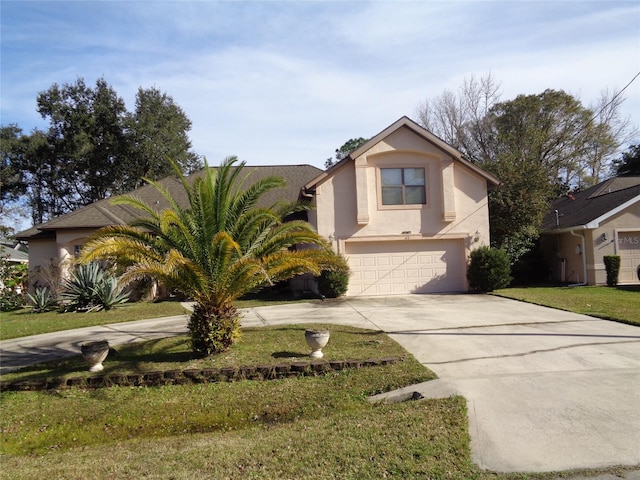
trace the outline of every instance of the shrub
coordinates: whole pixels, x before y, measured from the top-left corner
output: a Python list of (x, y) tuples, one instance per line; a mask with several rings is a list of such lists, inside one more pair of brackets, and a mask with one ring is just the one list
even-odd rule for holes
[(318, 278), (318, 287), (322, 295), (328, 298), (336, 298), (346, 293), (351, 272), (345, 257), (339, 254), (335, 254), (334, 268), (327, 270), (323, 270)]
[(117, 280), (108, 272), (104, 270), (96, 263), (92, 263), (77, 266), (69, 279), (65, 280), (63, 284), (64, 290), (62, 294), (62, 298), (65, 303), (65, 310), (87, 312), (101, 310), (108, 310), (119, 304), (124, 303), (128, 300), (128, 294), (123, 294), (117, 284)]
[(508, 286), (512, 279), (510, 275), (510, 261), (506, 252), (501, 249), (492, 249), (485, 246), (472, 251), (470, 257), (470, 262), (467, 273), (467, 278), (471, 289), (479, 292), (488, 292)]
[(511, 274), (513, 278), (512, 285), (532, 285), (544, 283), (549, 279), (550, 270), (545, 260), (542, 248), (539, 241), (536, 241), (532, 248), (521, 256), (517, 261), (513, 262), (511, 269)]
[(11, 311), (21, 308), (24, 304), (24, 297), (23, 292), (25, 291), (27, 280), (27, 273), (28, 267), (24, 264), (11, 264), (5, 256), (0, 256), (0, 311)]
[(2, 289), (0, 292), (0, 312), (6, 312), (20, 309), (24, 304), (24, 299), (21, 294), (9, 289)]
[(606, 270), (606, 276), (607, 286), (612, 287), (617, 285), (621, 261), (621, 257), (618, 255), (606, 255), (603, 257)]

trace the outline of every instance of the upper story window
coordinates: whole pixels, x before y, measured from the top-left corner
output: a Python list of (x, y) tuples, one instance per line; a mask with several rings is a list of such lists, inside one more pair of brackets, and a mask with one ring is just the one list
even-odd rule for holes
[(426, 204), (425, 177), (425, 172), (424, 168), (380, 168), (382, 205), (413, 205)]

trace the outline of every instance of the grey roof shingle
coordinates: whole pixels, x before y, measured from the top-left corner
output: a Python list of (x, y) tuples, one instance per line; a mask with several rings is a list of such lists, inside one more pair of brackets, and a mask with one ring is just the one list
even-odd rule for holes
[(9, 262), (13, 262), (28, 263), (28, 253), (23, 251), (17, 250), (4, 245), (0, 245), (0, 256), (6, 257)]
[(581, 227), (604, 215), (630, 200), (640, 195), (640, 176), (633, 177), (617, 177), (607, 180), (585, 190), (562, 197), (554, 201), (543, 222), (542, 228), (543, 232), (551, 232), (555, 230), (560, 230), (572, 227)]
[[(93, 229), (116, 224), (126, 224), (140, 216), (141, 212), (131, 206), (123, 205), (114, 205), (110, 199), (104, 199), (21, 232), (15, 236), (20, 240), (26, 240), (51, 236), (55, 230), (72, 229)], [(278, 166), (268, 166), (244, 167), (244, 173), (246, 177), (246, 186), (268, 176), (279, 176), (285, 180), (286, 186), (266, 193), (260, 200), (259, 206), (269, 206), (279, 201), (298, 201), (301, 187), (323, 171), (311, 165), (280, 165)], [(157, 205), (158, 211), (168, 207), (168, 203), (152, 185), (145, 185), (129, 193), (150, 205)], [(174, 199), (183, 207), (188, 206), (188, 198), (178, 178), (168, 177), (158, 183), (168, 190)], [(187, 178), (188, 182), (204, 174), (203, 170)]]

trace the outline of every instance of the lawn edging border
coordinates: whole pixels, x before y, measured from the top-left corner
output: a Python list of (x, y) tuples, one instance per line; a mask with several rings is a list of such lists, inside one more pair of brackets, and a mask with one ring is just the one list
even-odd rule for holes
[(169, 385), (234, 382), (248, 380), (262, 381), (296, 377), (317, 376), (344, 370), (372, 367), (393, 364), (405, 360), (405, 357), (389, 356), (380, 358), (354, 359), (325, 361), (321, 360), (292, 362), (272, 365), (259, 365), (249, 366), (175, 370), (122, 373), (115, 372), (102, 375), (65, 377), (53, 377), (38, 379), (29, 379), (10, 382), (0, 382), (0, 391), (39, 391), (78, 388), (94, 389), (119, 386), (124, 387), (153, 387)]

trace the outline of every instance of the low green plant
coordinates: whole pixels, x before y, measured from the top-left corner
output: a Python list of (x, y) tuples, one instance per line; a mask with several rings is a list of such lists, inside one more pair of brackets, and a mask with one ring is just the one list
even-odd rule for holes
[(70, 278), (64, 281), (63, 286), (64, 290), (61, 296), (65, 310), (85, 312), (104, 310), (109, 310), (119, 304), (125, 303), (128, 299), (128, 293), (123, 293), (118, 286), (117, 281), (108, 271), (102, 269), (98, 263), (92, 262), (85, 265), (78, 265), (71, 274)]
[(117, 280), (113, 277), (105, 276), (102, 281), (97, 284), (94, 290), (95, 300), (100, 307), (106, 310), (110, 310), (117, 305), (128, 302), (129, 293), (123, 293), (120, 287), (119, 289)]
[(27, 275), (27, 266), (24, 264), (18, 264), (10, 263), (5, 256), (0, 256), (0, 311), (6, 312), (16, 310), (20, 308), (24, 305), (24, 295), (22, 292), (26, 291)]
[(334, 267), (333, 269), (323, 270), (318, 278), (318, 287), (323, 296), (330, 298), (336, 298), (345, 294), (348, 288), (348, 284), (351, 272), (347, 261), (345, 257), (339, 254), (335, 254)]
[(604, 261), (606, 272), (606, 278), (607, 286), (612, 287), (616, 286), (618, 283), (618, 277), (620, 269), (621, 259), (620, 255), (605, 255), (603, 259)]
[(488, 292), (508, 286), (512, 279), (510, 275), (510, 261), (506, 252), (501, 249), (495, 249), (485, 246), (483, 246), (471, 252), (470, 258), (470, 262), (467, 273), (470, 288), (475, 291), (482, 292)]
[(31, 313), (40, 313), (47, 312), (53, 310), (58, 306), (58, 302), (56, 298), (52, 294), (47, 287), (36, 287), (33, 294), (27, 293), (27, 296), (31, 303)]
[(7, 312), (17, 310), (21, 308), (24, 304), (24, 299), (21, 294), (9, 289), (4, 289), (0, 291), (0, 312)]

